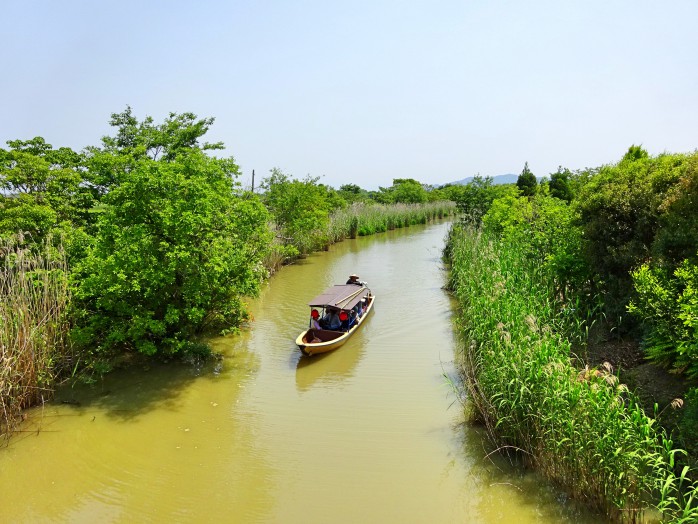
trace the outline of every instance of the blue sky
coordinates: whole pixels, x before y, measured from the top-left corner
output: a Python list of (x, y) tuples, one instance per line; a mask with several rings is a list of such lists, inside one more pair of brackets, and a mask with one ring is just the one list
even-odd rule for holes
[(698, 146), (698, 3), (693, 0), (513, 1), (284, 1), (32, 1), (0, 0), (0, 146), (10, 139), (42, 136), (53, 145), (82, 149), (109, 133), (108, 117), (130, 105), (139, 119), (149, 114), (159, 121), (171, 111), (216, 117), (209, 141), (223, 141), (242, 169), (245, 184), (254, 168), (259, 179), (275, 166), (296, 177), (319, 176), (330, 186), (353, 183), (369, 189), (390, 185), (393, 178), (413, 178), (435, 185), (477, 174), (490, 175), (521, 172), (525, 161), (538, 177), (554, 172), (559, 165), (575, 169), (617, 161), (631, 144), (642, 144), (651, 154), (694, 151)]

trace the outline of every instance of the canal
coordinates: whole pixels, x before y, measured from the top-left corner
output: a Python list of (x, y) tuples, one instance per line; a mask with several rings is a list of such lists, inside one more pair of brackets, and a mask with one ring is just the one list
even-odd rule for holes
[[(516, 469), (491, 452), (480, 431), (463, 423), (462, 409), (445, 377), (454, 377), (453, 362), (456, 341), (452, 324), (452, 301), (443, 289), (447, 276), (440, 259), (448, 223), (404, 229), (341, 243), (279, 271), (251, 304), (254, 321), (241, 333), (215, 339), (211, 343), (223, 358), (205, 366), (175, 364), (142, 366), (112, 373), (96, 385), (60, 389), (54, 402), (29, 412), (24, 426), (0, 452), (0, 522), (266, 522), (299, 523), (603, 522), (583, 512), (532, 473)], [(342, 283), (355, 271), (376, 295), (375, 309), (358, 333), (337, 351), (311, 358), (303, 357), (293, 343), (296, 336), (308, 323), (307, 301), (333, 283)]]

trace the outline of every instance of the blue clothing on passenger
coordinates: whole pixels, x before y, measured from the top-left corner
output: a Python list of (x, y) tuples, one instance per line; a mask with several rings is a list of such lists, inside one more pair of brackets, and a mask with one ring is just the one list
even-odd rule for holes
[(334, 330), (338, 330), (341, 326), (341, 321), (339, 318), (337, 311), (329, 311), (323, 319), (324, 323), (327, 327), (327, 329)]

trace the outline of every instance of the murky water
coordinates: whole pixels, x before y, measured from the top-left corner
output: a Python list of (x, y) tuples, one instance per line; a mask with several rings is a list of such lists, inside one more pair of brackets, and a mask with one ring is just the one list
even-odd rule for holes
[[(451, 376), (455, 341), (451, 323), (451, 301), (442, 288), (446, 277), (439, 259), (448, 225), (437, 224), (348, 241), (282, 270), (251, 305), (255, 320), (250, 331), (212, 341), (223, 361), (199, 369), (181, 365), (159, 366), (114, 373), (97, 386), (61, 390), (55, 403), (33, 411), (25, 426), (0, 453), (0, 522), (276, 522), (289, 523), (598, 522), (602, 520), (577, 510), (534, 475), (509, 468), (501, 459), (485, 458), (489, 450), (479, 432), (462, 424), (462, 412), (443, 375)], [(302, 357), (293, 340), (307, 324), (306, 301), (333, 283), (342, 283), (351, 272), (358, 272), (377, 296), (374, 311), (358, 333), (340, 349), (322, 356)]]

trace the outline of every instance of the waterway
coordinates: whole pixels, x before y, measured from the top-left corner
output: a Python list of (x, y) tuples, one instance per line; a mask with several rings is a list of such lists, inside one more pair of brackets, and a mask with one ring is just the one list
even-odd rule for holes
[[(443, 288), (447, 276), (440, 259), (448, 223), (409, 228), (343, 242), (279, 271), (250, 305), (254, 320), (242, 333), (211, 340), (222, 359), (204, 366), (174, 364), (139, 367), (113, 373), (95, 385), (60, 389), (54, 402), (29, 412), (25, 425), (0, 452), (0, 522), (164, 522), (395, 523), (604, 522), (599, 517), (583, 512), (533, 473), (514, 468), (491, 451), (481, 433), (463, 422), (463, 411), (447, 379), (455, 377), (453, 362), (456, 341), (452, 324), (453, 303)], [(356, 335), (335, 352), (310, 358), (302, 356), (293, 341), (308, 321), (307, 301), (333, 283), (342, 283), (355, 271), (366, 281), (376, 295), (375, 309)]]

